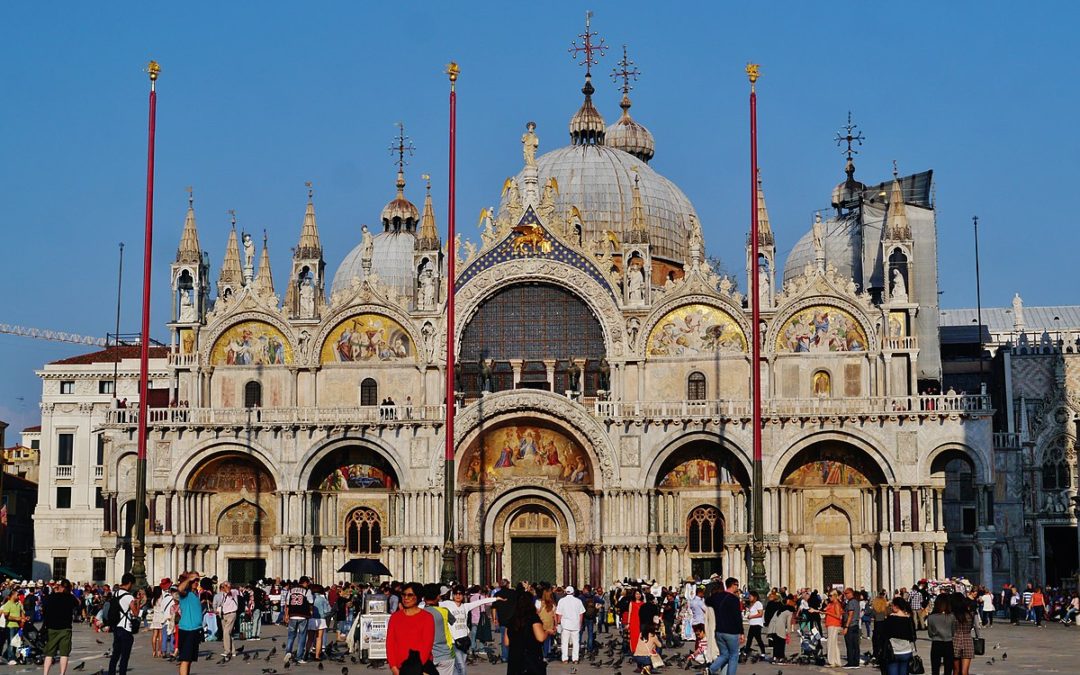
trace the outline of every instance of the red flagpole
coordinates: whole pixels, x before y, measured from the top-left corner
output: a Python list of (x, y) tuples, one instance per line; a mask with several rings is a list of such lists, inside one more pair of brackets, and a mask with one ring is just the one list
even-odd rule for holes
[(149, 354), (151, 271), (152, 257), (154, 169), (156, 118), (156, 82), (161, 68), (155, 61), (151, 61), (147, 69), (150, 78), (147, 175), (145, 222), (143, 282), (140, 352), (140, 371), (138, 413), (138, 423), (135, 532), (132, 543), (132, 572), (136, 578), (136, 586), (141, 587), (146, 586), (145, 551), (146, 487), (147, 438), (147, 417), (149, 382), (148, 364)]
[(454, 369), (455, 355), (455, 261), (456, 144), (456, 83), (459, 73), (459, 66), (452, 61), (445, 69), (450, 81), (449, 106), (449, 159), (448, 176), (447, 307), (446, 391), (445, 400), (446, 413), (444, 467), (444, 544), (442, 556), (442, 579), (445, 584), (458, 579), (454, 555), (454, 519), (455, 463), (454, 421), (456, 399)]
[(751, 85), (749, 104), (750, 108), (750, 136), (751, 232), (750, 301), (752, 318), (751, 373), (753, 444), (753, 475), (752, 479), (753, 541), (750, 587), (760, 592), (767, 590), (764, 563), (763, 492), (761, 394), (761, 355), (759, 278), (758, 192), (757, 126), (756, 122), (757, 104), (755, 84), (759, 76), (757, 64), (748, 64), (746, 69)]

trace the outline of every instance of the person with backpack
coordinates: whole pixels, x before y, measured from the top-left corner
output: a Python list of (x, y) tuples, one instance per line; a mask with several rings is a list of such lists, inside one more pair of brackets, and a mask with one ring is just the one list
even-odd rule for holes
[(119, 585), (115, 588), (105, 613), (105, 628), (113, 634), (112, 654), (109, 662), (108, 675), (126, 675), (134, 639), (133, 634), (138, 632), (140, 626), (138, 617), (139, 605), (131, 590), (135, 580), (134, 575), (129, 572), (124, 574)]
[(283, 593), (284, 601), (284, 616), (287, 627), (287, 639), (284, 657), (284, 662), (287, 666), (294, 655), (297, 664), (307, 663), (304, 658), (307, 638), (308, 622), (312, 615), (313, 595), (309, 589), (310, 579), (306, 576), (302, 576), (297, 584), (293, 586)]

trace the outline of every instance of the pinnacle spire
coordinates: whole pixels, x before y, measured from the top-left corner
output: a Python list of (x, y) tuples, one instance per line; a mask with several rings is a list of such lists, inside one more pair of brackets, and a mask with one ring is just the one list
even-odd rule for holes
[(316, 259), (322, 257), (321, 244), (317, 227), (312, 197), (313, 192), (311, 181), (306, 183), (308, 190), (308, 199), (298, 245), (294, 252), (294, 259)]
[(426, 192), (422, 214), (420, 232), (415, 244), (416, 250), (427, 250), (436, 249), (440, 246), (431, 193), (430, 175), (424, 174), (423, 177), (426, 182)]
[(202, 258), (201, 248), (199, 243), (193, 206), (193, 193), (189, 187), (189, 206), (187, 211), (180, 241), (177, 252), (176, 263), (200, 264)]
[(759, 172), (757, 179), (757, 201), (758, 223), (758, 243), (759, 247), (774, 246), (774, 238), (767, 210), (765, 198), (762, 185), (762, 180)]
[(264, 240), (257, 275), (254, 281), (254, 287), (257, 293), (264, 297), (268, 297), (274, 295), (274, 288), (268, 250), (268, 239), (264, 230)]
[(243, 273), (241, 264), (239, 243), (234, 221), (227, 242), (225, 257), (219, 274), (218, 285), (219, 297), (226, 286), (233, 286), (237, 288), (243, 283)]
[(640, 181), (635, 167), (634, 185), (632, 189), (631, 226), (631, 231), (629, 235), (629, 243), (643, 243), (648, 242), (649, 238), (648, 226), (641, 196), (639, 181)]
[(888, 210), (886, 217), (886, 235), (889, 239), (898, 240), (911, 240), (911, 230), (907, 219), (901, 181), (894, 166), (894, 176), (890, 190)]

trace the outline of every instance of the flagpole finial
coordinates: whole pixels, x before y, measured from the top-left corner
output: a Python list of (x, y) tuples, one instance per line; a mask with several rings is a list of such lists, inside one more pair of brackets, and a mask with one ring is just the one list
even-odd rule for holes
[(756, 82), (760, 76), (760, 64), (747, 63), (745, 70), (748, 76), (752, 89), (753, 89)]
[(159, 76), (161, 68), (157, 61), (151, 60), (145, 70), (149, 74), (149, 78), (152, 82), (157, 80)]
[(451, 61), (446, 67), (444, 72), (449, 78), (451, 84), (451, 88), (454, 88), (460, 72), (460, 67), (455, 61)]

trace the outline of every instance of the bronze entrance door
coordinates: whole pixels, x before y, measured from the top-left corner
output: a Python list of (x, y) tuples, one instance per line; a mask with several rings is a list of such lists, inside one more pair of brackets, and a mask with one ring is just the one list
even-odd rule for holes
[(840, 555), (824, 555), (822, 559), (823, 585), (823, 591), (830, 589), (835, 585), (844, 585), (844, 556)]
[(265, 578), (266, 560), (261, 558), (228, 558), (228, 579), (234, 584), (241, 584), (263, 579)]
[(552, 537), (540, 537), (520, 538), (516, 537), (511, 539), (511, 568), (512, 584), (524, 580), (532, 582), (546, 581), (554, 584), (558, 582), (556, 578), (556, 540)]
[(531, 504), (517, 511), (513, 516), (509, 528), (511, 576), (513, 584), (525, 580), (532, 582), (546, 581), (557, 585), (561, 580), (557, 578), (557, 558), (559, 527), (551, 511), (539, 505)]

